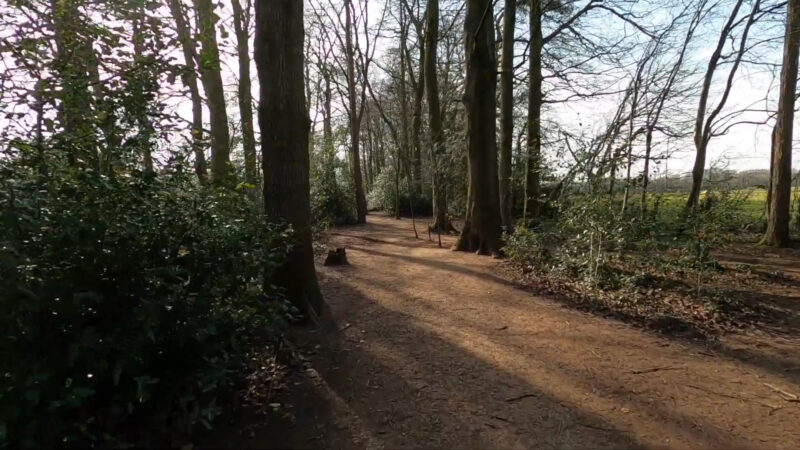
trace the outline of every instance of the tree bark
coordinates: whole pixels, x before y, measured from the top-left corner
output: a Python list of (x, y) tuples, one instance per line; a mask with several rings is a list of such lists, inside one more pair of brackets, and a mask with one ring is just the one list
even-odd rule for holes
[(631, 102), (631, 108), (628, 127), (627, 147), (626, 156), (626, 173), (622, 206), (621, 211), (622, 216), (626, 213), (630, 196), (631, 180), (631, 173), (633, 161), (633, 143), (636, 136), (634, 128), (635, 126), (636, 112), (639, 107), (640, 89), (642, 82), (642, 73), (645, 68), (646, 63), (653, 54), (649, 53), (644, 58), (637, 71), (636, 78), (633, 84), (633, 92)]
[[(420, 43), (419, 58), (419, 70), (416, 82), (414, 94), (412, 130), (412, 139), (413, 143), (412, 158), (412, 169), (415, 194), (420, 194), (422, 187), (422, 107), (424, 96), (425, 86), (424, 82), (425, 78), (425, 71), (424, 67), (425, 55), (424, 42)], [(409, 56), (407, 62), (409, 70), (409, 74), (413, 77), (412, 68), (412, 63)]]
[(444, 154), (444, 137), (439, 92), (437, 66), (437, 50), (439, 29), (439, 0), (428, 0), (426, 16), (425, 62), (425, 88), (427, 92), (427, 97), (430, 137), (432, 146), (431, 150), (434, 222), (431, 226), (432, 230), (447, 233), (453, 229), (447, 216), (447, 199), (441, 160)]
[(456, 246), (456, 250), (471, 251), (481, 254), (497, 254), (501, 247), (501, 224), (498, 187), (496, 136), (496, 58), (493, 21), (493, 0), (468, 0), (465, 21), (465, 35), (466, 75), (464, 100), (466, 108), (469, 173), (468, 215)]
[(100, 169), (95, 133), (89, 112), (92, 108), (92, 97), (90, 93), (89, 62), (92, 56), (91, 42), (87, 42), (87, 38), (77, 31), (83, 26), (80, 8), (84, 2), (80, 0), (51, 0), (50, 5), (55, 35), (56, 53), (53, 68), (58, 77), (61, 88), (57, 95), (60, 102), (58, 116), (64, 130), (59, 142), (61, 147), (65, 149), (68, 163), (73, 166), (84, 166), (96, 170)]
[(256, 154), (253, 118), (250, 67), (249, 34), (250, 0), (246, 0), (245, 9), (243, 9), (239, 0), (232, 0), (234, 27), (237, 40), (237, 52), (239, 67), (238, 99), (239, 103), (245, 170), (245, 180), (248, 184), (257, 185), (258, 181), (256, 166)]
[(143, 87), (149, 84), (145, 77), (153, 77), (148, 72), (148, 59), (145, 54), (143, 29), (145, 17), (144, 6), (139, 6), (136, 10), (132, 25), (132, 32), (134, 55), (135, 75), (138, 79), (137, 86), (139, 90), (134, 96), (135, 106), (135, 117), (138, 128), (136, 140), (143, 159), (144, 174), (151, 176), (155, 174), (154, 162), (152, 153), (153, 145), (152, 139), (155, 134), (155, 130), (148, 116), (147, 109), (150, 93)]
[[(345, 0), (345, 49), (347, 61), (347, 81), (350, 124), (352, 173), (354, 182), (356, 202), (357, 224), (366, 224), (367, 204), (363, 182), (360, 155), (360, 137), (361, 115), (358, 107), (356, 87), (355, 58), (356, 58), (352, 32), (353, 26), (352, 0)], [(364, 99), (362, 95), (362, 108)]]
[(260, 85), (260, 98), (259, 119), (261, 134), (264, 200), (267, 220), (283, 220), (292, 225), (296, 242), (284, 265), (278, 270), (272, 281), (283, 285), (290, 300), (314, 320), (324, 314), (325, 306), (319, 287), (314, 266), (311, 231), (309, 168), (309, 140), (310, 123), (305, 98), (303, 68), (304, 31), (303, 16), (303, 2), (291, 0), (256, 1), (255, 55)]
[[(706, 114), (712, 81), (724, 48), (743, 0), (737, 0), (721, 32), (715, 49), (710, 58), (701, 90), (695, 122), (694, 135), (694, 141), (696, 149), (696, 157), (692, 173), (692, 185), (686, 207), (687, 211), (693, 210), (697, 207), (703, 179), (706, 160), (707, 148), (710, 137), (710, 127), (711, 119), (706, 119)], [(726, 91), (730, 89), (733, 75), (736, 69), (736, 64), (732, 69)], [(718, 109), (724, 105), (725, 94)], [(745, 34), (741, 45), (744, 46)]]
[(542, 50), (543, 46), (542, 23), (542, 7), (541, 0), (532, 0), (530, 7), (530, 32), (531, 36), (529, 54), (529, 88), (528, 111), (528, 149), (526, 169), (526, 196), (523, 209), (523, 219), (534, 218), (539, 215), (539, 209), (541, 162), (541, 112), (543, 99), (542, 90)]
[(333, 183), (329, 186), (334, 186), (336, 182), (335, 165), (336, 155), (333, 138), (332, 123), (332, 97), (331, 74), (325, 67), (322, 71), (324, 86), (323, 131), (324, 147), (326, 164), (324, 170), (324, 175), (326, 179), (326, 183)]
[(211, 164), (212, 182), (218, 186), (232, 187), (235, 183), (235, 176), (230, 159), (230, 138), (221, 72), (221, 65), (216, 36), (216, 21), (211, 0), (193, 0), (197, 13), (197, 18), (201, 48), (198, 63), (210, 114)]
[[(399, 134), (400, 141), (399, 146), (398, 157), (403, 163), (397, 166), (397, 171), (402, 166), (406, 175), (410, 177), (411, 173), (410, 166), (410, 132), (409, 109), (407, 87), (407, 82), (406, 59), (404, 55), (407, 47), (408, 35), (408, 25), (405, 15), (405, 10), (402, 6), (400, 9), (400, 25), (401, 29), (400, 36), (400, 71), (399, 90), (401, 117), (401, 130)], [(411, 191), (408, 195), (412, 195)]]
[(516, 18), (516, 0), (505, 0), (505, 9), (503, 23), (500, 87), (501, 115), (500, 163), (499, 170), (499, 194), (502, 224), (508, 233), (512, 230), (511, 215), (512, 206), (510, 189), (512, 165), (512, 149), (514, 137), (513, 99), (514, 57), (514, 45)]
[(791, 171), (795, 96), (796, 96), (798, 68), (798, 55), (800, 51), (800, 0), (788, 0), (787, 5), (787, 20), (785, 36), (780, 95), (774, 133), (772, 153), (772, 170), (770, 203), (767, 229), (763, 240), (763, 244), (780, 247), (787, 247), (791, 242), (789, 229), (792, 175)]
[(183, 84), (189, 89), (192, 106), (192, 150), (195, 157), (194, 168), (200, 184), (206, 184), (208, 180), (207, 167), (203, 142), (203, 107), (198, 85), (195, 64), (196, 57), (194, 49), (194, 40), (191, 34), (183, 8), (181, 0), (169, 0), (169, 6), (175, 23), (179, 41), (181, 45), (186, 67), (182, 75)]

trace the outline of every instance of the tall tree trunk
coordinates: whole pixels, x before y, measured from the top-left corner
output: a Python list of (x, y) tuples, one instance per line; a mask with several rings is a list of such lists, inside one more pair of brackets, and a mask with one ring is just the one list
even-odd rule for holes
[[(710, 132), (713, 118), (706, 118), (709, 97), (712, 81), (724, 48), (733, 27), (734, 22), (744, 0), (737, 0), (727, 20), (720, 33), (716, 48), (710, 57), (700, 94), (694, 130), (694, 140), (696, 151), (696, 157), (692, 172), (692, 184), (686, 207), (687, 211), (694, 210), (698, 204), (705, 168), (708, 143), (711, 137)], [(739, 56), (731, 70), (726, 91), (716, 111), (718, 113), (724, 103), (741, 56)], [(744, 48), (748, 30), (751, 23), (749, 20), (740, 44)], [(753, 13), (754, 14), (759, 5), (757, 0)]]
[(100, 172), (113, 179), (115, 175), (113, 161), (115, 154), (119, 149), (121, 142), (121, 137), (116, 122), (116, 114), (114, 102), (109, 100), (106, 87), (101, 81), (99, 69), (99, 60), (96, 53), (92, 51), (92, 55), (88, 63), (97, 118), (97, 122), (103, 134), (103, 142), (98, 155)]
[(787, 20), (784, 46), (783, 65), (781, 75), (781, 88), (775, 127), (771, 163), (773, 168), (772, 172), (770, 204), (767, 229), (762, 242), (767, 245), (785, 247), (790, 244), (790, 234), (789, 229), (792, 174), (791, 166), (792, 160), (792, 146), (795, 98), (796, 94), (798, 69), (798, 55), (800, 51), (800, 0), (788, 0), (787, 5)]
[(444, 137), (439, 92), (437, 66), (437, 51), (439, 27), (439, 0), (428, 0), (426, 16), (425, 61), (425, 87), (427, 94), (430, 139), (432, 147), (431, 151), (434, 224), (430, 227), (434, 230), (447, 233), (453, 228), (447, 217), (447, 199), (441, 160), (444, 154)]
[(496, 136), (496, 71), (497, 67), (494, 36), (493, 17), (493, 0), (467, 0), (467, 6), (465, 22), (465, 49), (467, 70), (464, 99), (467, 117), (467, 135), (469, 170), (468, 214), (456, 247), (457, 250), (477, 252), (479, 254), (491, 254), (498, 253), (501, 247), (501, 224), (498, 187)]
[[(360, 155), (360, 136), (361, 114), (358, 108), (356, 85), (355, 61), (356, 57), (353, 39), (353, 23), (352, 0), (345, 0), (345, 49), (347, 61), (347, 81), (350, 124), (351, 148), (351, 168), (354, 182), (356, 202), (357, 223), (366, 224), (367, 204), (363, 182)], [(363, 97), (361, 106), (363, 109)]]
[[(401, 29), (400, 40), (400, 74), (399, 87), (400, 107), (401, 115), (400, 119), (401, 123), (399, 150), (397, 155), (406, 174), (410, 173), (409, 167), (410, 163), (409, 147), (410, 139), (409, 109), (407, 87), (407, 74), (404, 53), (407, 46), (408, 34), (408, 25), (405, 16), (405, 10), (402, 6), (400, 9), (400, 25)], [(401, 166), (397, 166), (398, 172)]]
[(503, 23), (500, 87), (501, 115), (500, 163), (499, 170), (499, 193), (502, 224), (509, 233), (512, 227), (511, 218), (511, 209), (512, 205), (510, 188), (512, 164), (512, 149), (514, 137), (513, 99), (513, 84), (514, 46), (516, 19), (516, 0), (505, 0), (505, 9)]
[(530, 7), (530, 27), (529, 72), (528, 123), (528, 149), (526, 171), (526, 197), (523, 208), (523, 219), (534, 218), (539, 215), (540, 180), (541, 168), (541, 114), (543, 98), (542, 93), (542, 50), (543, 46), (542, 23), (542, 7), (541, 0), (532, 0)]
[(169, 6), (174, 19), (185, 62), (186, 68), (183, 72), (182, 79), (184, 85), (189, 89), (192, 106), (192, 150), (195, 158), (194, 167), (200, 184), (206, 184), (208, 180), (207, 167), (203, 142), (203, 107), (198, 85), (196, 71), (194, 41), (180, 0), (169, 0)]
[(58, 115), (65, 133), (59, 136), (60, 146), (65, 149), (68, 162), (74, 166), (84, 166), (98, 171), (100, 167), (96, 143), (96, 138), (91, 115), (92, 105), (89, 87), (90, 82), (88, 65), (93, 53), (90, 42), (78, 32), (83, 26), (80, 8), (83, 4), (83, 0), (51, 0), (50, 5), (55, 34), (56, 56), (53, 65), (61, 86), (58, 96), (60, 102)]
[(216, 17), (211, 0), (193, 0), (197, 13), (197, 18), (201, 48), (198, 62), (202, 81), (206, 95), (210, 116), (211, 150), (211, 166), (212, 180), (215, 185), (231, 187), (235, 184), (235, 176), (230, 159), (230, 138), (221, 72), (221, 65), (216, 36)]
[(635, 126), (636, 112), (638, 108), (640, 89), (642, 81), (642, 72), (646, 64), (642, 63), (637, 71), (636, 78), (633, 85), (633, 92), (631, 102), (631, 107), (628, 130), (626, 160), (627, 165), (621, 214), (625, 214), (627, 210), (630, 196), (631, 178), (631, 174), (633, 159), (633, 142), (636, 137), (634, 127)]
[(644, 166), (642, 176), (642, 188), (640, 204), (641, 218), (645, 220), (647, 208), (647, 196), (649, 184), (649, 167), (652, 149), (653, 128), (648, 126), (646, 136)]
[(335, 163), (336, 157), (333, 138), (332, 123), (332, 98), (331, 75), (325, 68), (322, 73), (324, 84), (323, 133), (325, 158), (326, 163), (324, 169), (324, 175), (326, 179), (326, 183), (333, 183), (328, 186), (332, 186), (336, 184)]
[(246, 0), (244, 10), (239, 0), (232, 0), (234, 27), (237, 40), (237, 51), (239, 67), (239, 76), (238, 93), (245, 167), (245, 180), (248, 184), (257, 185), (258, 181), (256, 166), (256, 153), (253, 120), (252, 100), (250, 70), (249, 31), (250, 15), (250, 0)]
[(145, 175), (155, 175), (155, 170), (152, 152), (153, 144), (152, 140), (155, 134), (155, 129), (148, 115), (149, 92), (141, 88), (148, 85), (146, 78), (153, 78), (150, 72), (148, 59), (145, 54), (143, 28), (145, 19), (144, 6), (138, 6), (136, 10), (133, 21), (132, 32), (134, 54), (135, 76), (140, 80), (137, 84), (140, 89), (135, 96), (136, 108), (136, 120), (138, 128), (136, 141), (142, 153), (144, 170)]
[(303, 2), (291, 0), (256, 1), (255, 57), (259, 76), (260, 92), (259, 122), (261, 131), (262, 158), (265, 209), (268, 220), (281, 219), (292, 225), (296, 243), (291, 253), (272, 281), (282, 285), (291, 301), (314, 319), (323, 315), (325, 307), (316, 276), (312, 251), (309, 170), (309, 118), (305, 100), (303, 68), (304, 31), (303, 16)]
[[(415, 194), (421, 193), (422, 183), (422, 109), (425, 87), (425, 71), (424, 67), (425, 55), (424, 42), (420, 44), (419, 57), (419, 71), (414, 96), (412, 130), (413, 150), (412, 161)], [(410, 69), (412, 64), (409, 58), (407, 62)]]

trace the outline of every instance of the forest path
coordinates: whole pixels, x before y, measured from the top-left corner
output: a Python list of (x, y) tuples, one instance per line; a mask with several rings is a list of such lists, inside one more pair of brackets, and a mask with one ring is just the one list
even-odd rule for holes
[[(331, 411), (312, 420), (314, 431), (295, 446), (354, 448), (800, 448), (800, 405), (789, 396), (800, 393), (797, 372), (777, 369), (713, 351), (700, 344), (662, 337), (612, 320), (569, 309), (518, 288), (504, 277), (500, 260), (440, 248), (423, 233), (415, 240), (409, 220), (370, 215), (366, 226), (338, 228), (331, 233), (331, 244), (347, 247), (349, 267), (320, 267), (322, 288), (339, 330), (327, 340), (332, 348), (311, 359), (313, 383)], [(444, 244), (452, 244), (454, 238), (443, 236)]]

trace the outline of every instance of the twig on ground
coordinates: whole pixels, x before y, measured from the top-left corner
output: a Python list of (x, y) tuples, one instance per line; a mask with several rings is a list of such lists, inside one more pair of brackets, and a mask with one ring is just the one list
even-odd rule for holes
[(786, 391), (768, 383), (762, 383), (766, 386), (770, 388), (774, 391), (782, 395), (784, 400), (790, 402), (795, 402), (800, 403), (800, 398), (795, 394)]
[(629, 372), (636, 375), (643, 374), (651, 373), (660, 371), (675, 370), (683, 370), (687, 368), (683, 367), (678, 367), (667, 366), (663, 367), (657, 367), (646, 369), (640, 370), (636, 370)]
[(491, 418), (502, 421), (508, 423), (510, 423), (510, 420), (506, 418), (500, 416), (494, 415), (493, 415), (489, 417), (491, 417)]
[(689, 384), (685, 384), (685, 386), (708, 393), (723, 397), (734, 399), (743, 400), (747, 400), (745, 398), (728, 394), (723, 393), (715, 391), (698, 386)]
[(602, 431), (611, 432), (617, 432), (617, 430), (612, 429), (598, 426), (592, 425), (585, 423), (578, 423), (578, 425), (588, 428)]
[(509, 398), (506, 399), (506, 402), (514, 402), (519, 401), (526, 398), (538, 397), (539, 395), (540, 394), (532, 393), (527, 393), (521, 395)]

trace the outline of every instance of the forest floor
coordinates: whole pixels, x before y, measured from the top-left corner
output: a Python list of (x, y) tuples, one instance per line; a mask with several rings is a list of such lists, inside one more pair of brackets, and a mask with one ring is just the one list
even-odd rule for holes
[[(286, 382), (292, 386), (272, 404), (285, 417), (265, 425), (257, 420), (224, 442), (229, 447), (356, 448), (800, 448), (800, 334), (741, 331), (714, 339), (667, 336), (594, 313), (575, 310), (554, 297), (542, 296), (520, 286), (502, 260), (448, 250), (455, 238), (445, 235), (441, 249), (423, 233), (415, 240), (410, 221), (370, 214), (367, 225), (333, 229), (329, 244), (346, 247), (350, 266), (319, 268), (323, 292), (335, 318), (335, 328), (324, 333), (308, 329), (298, 330), (293, 338), (302, 362)], [(780, 259), (760, 261), (758, 255), (730, 256), (759, 264), (788, 264)], [(782, 293), (786, 302), (800, 302), (800, 287)], [(785, 276), (800, 279), (799, 266), (788, 266)]]

